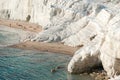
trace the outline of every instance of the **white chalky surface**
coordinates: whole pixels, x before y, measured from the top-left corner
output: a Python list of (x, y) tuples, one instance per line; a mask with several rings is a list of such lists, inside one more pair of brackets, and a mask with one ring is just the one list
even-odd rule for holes
[[(31, 41), (53, 42), (62, 42), (66, 45), (74, 47), (82, 45), (84, 45), (84, 47), (77, 51), (71, 60), (68, 66), (68, 71), (71, 73), (78, 73), (82, 71), (80, 70), (86, 70), (87, 69), (83, 67), (92, 67), (99, 63), (100, 62), (102, 62), (104, 68), (107, 72), (108, 76), (113, 76), (120, 73), (120, 67), (119, 69), (120, 61), (120, 11), (120, 0), (1, 0), (0, 3), (0, 17), (3, 18), (7, 19), (24, 20), (30, 15), (30, 22), (38, 23), (39, 24), (43, 26), (44, 30), (38, 34), (37, 34), (35, 38), (31, 39)], [(83, 64), (86, 63), (88, 64)], [(95, 64), (90, 64), (93, 63)]]

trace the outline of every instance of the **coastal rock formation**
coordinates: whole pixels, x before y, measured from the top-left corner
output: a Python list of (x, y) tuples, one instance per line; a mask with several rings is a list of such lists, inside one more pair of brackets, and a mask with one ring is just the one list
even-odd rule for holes
[(115, 78), (111, 78), (110, 80), (119, 80), (120, 78), (120, 76), (115, 76)]
[(120, 1), (118, 0), (8, 0), (1, 0), (0, 3), (0, 18), (10, 19), (21, 20), (37, 23), (41, 25), (42, 25), (44, 30), (38, 34), (34, 38), (30, 39), (31, 41), (50, 42), (61, 42), (69, 46), (76, 47), (83, 46), (75, 53), (68, 66), (68, 71), (71, 73), (80, 73), (85, 71), (95, 66), (100, 64), (102, 62), (103, 68), (104, 66), (105, 71), (107, 71), (108, 76), (113, 77), (120, 74), (120, 51), (119, 53), (120, 45), (120, 37), (119, 39), (120, 33)]
[[(72, 73), (81, 72), (82, 70), (85, 71), (87, 69), (91, 68), (100, 64), (100, 59), (101, 61), (103, 60), (101, 57), (101, 60), (100, 58), (102, 54), (104, 59), (104, 54), (105, 53), (101, 53), (100, 48), (101, 50), (101, 47), (103, 44), (105, 40), (104, 37), (105, 39), (105, 26), (108, 22), (110, 20), (111, 16), (106, 10), (101, 10), (101, 11), (96, 17), (94, 20), (95, 21), (90, 21), (86, 27), (87, 28), (82, 29), (79, 34), (82, 44), (84, 44), (84, 47), (80, 48), (81, 49), (77, 51), (70, 62), (68, 66), (68, 71)], [(105, 18), (102, 20), (106, 20), (104, 22), (100, 21), (101, 18)], [(86, 38), (81, 38), (84, 37)], [(106, 60), (103, 61), (104, 62)]]
[[(102, 51), (100, 52), (105, 54), (101, 54), (101, 58), (103, 65), (104, 68), (107, 72), (109, 76), (117, 75), (120, 74), (120, 51), (119, 53), (120, 45), (120, 37), (119, 39), (120, 35), (120, 30), (119, 32), (120, 28), (120, 14), (118, 14), (110, 20), (108, 26), (108, 30), (107, 34), (105, 38), (105, 40), (100, 51)], [(106, 61), (103, 61), (104, 60)]]

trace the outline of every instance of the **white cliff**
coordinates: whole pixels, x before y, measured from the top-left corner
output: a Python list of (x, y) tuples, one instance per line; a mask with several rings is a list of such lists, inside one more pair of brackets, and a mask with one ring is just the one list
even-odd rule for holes
[(114, 77), (114, 75), (120, 75), (120, 51), (119, 53), (120, 45), (120, 16), (120, 1), (118, 0), (1, 0), (0, 3), (0, 18), (8, 19), (21, 20), (37, 23), (43, 26), (43, 31), (36, 35), (36, 37), (31, 39), (31, 41), (53, 42), (61, 42), (69, 46), (75, 47), (83, 45), (83, 47), (78, 50), (73, 57), (70, 62), (68, 66), (68, 71), (71, 73), (78, 73), (86, 71), (86, 70), (95, 66), (102, 62), (102, 64), (109, 77)]

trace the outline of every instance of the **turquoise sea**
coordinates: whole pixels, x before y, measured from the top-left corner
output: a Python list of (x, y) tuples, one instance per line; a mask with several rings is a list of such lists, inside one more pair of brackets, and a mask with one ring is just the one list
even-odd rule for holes
[[(0, 80), (91, 80), (93, 79), (89, 76), (72, 75), (67, 72), (67, 65), (72, 57), (68, 55), (63, 54), (59, 54), (44, 52), (28, 50), (24, 50), (12, 48), (4, 47), (0, 46)], [(0, 45), (3, 45), (14, 44), (15, 40), (17, 40), (18, 36), (14, 33), (4, 31), (0, 31)], [(53, 73), (52, 74), (51, 69), (58, 67), (58, 66), (62, 68), (58, 69)]]

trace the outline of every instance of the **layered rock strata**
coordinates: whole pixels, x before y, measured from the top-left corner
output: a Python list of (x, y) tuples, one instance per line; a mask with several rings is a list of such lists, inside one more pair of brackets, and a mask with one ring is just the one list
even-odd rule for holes
[(68, 66), (68, 71), (71, 73), (80, 73), (85, 71), (101, 63), (101, 61), (104, 68), (107, 72), (108, 76), (113, 77), (120, 74), (120, 67), (119, 69), (120, 61), (120, 51), (119, 53), (120, 45), (120, 1), (118, 0), (8, 0), (1, 0), (0, 3), (0, 17), (3, 18), (8, 19), (23, 20), (36, 23), (42, 25), (44, 30), (38, 34), (37, 34), (35, 38), (30, 39), (31, 41), (46, 42), (61, 42), (65, 44), (66, 45), (74, 47), (83, 46), (82, 48), (81, 48), (75, 53)]

